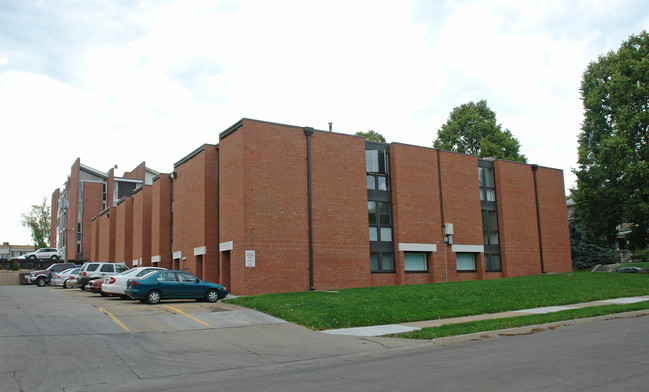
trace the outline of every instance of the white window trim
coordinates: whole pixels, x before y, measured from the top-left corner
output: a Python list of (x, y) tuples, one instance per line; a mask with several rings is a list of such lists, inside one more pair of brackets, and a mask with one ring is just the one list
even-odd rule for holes
[(182, 256), (182, 251), (176, 251), (178, 252), (173, 252), (173, 259), (180, 259)]
[(194, 253), (193, 251), (194, 256), (203, 255), (207, 254), (206, 253), (206, 246), (202, 246), (200, 247), (194, 248)]
[(398, 251), (419, 252), (436, 252), (437, 250), (436, 244), (429, 244), (409, 243), (398, 243)]
[(157, 256), (152, 256), (152, 263), (159, 263), (161, 260), (161, 255), (155, 255)]
[(454, 252), (473, 253), (484, 253), (484, 245), (459, 245), (453, 244), (451, 248), (453, 253)]
[(229, 251), (233, 249), (233, 241), (226, 241), (228, 242), (223, 242), (219, 244), (219, 250), (220, 252)]

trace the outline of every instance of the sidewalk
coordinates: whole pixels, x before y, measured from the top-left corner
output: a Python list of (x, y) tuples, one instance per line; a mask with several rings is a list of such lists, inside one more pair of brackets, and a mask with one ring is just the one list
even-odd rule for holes
[(498, 319), (536, 314), (542, 314), (566, 310), (597, 306), (616, 304), (629, 304), (646, 301), (649, 301), (649, 296), (639, 296), (596, 301), (569, 305), (544, 307), (538, 308), (495, 313), (452, 318), (393, 324), (352, 328), (346, 328), (320, 331), (329, 334), (360, 336), (372, 337), (393, 334), (405, 333), (429, 327), (435, 327), (447, 324), (461, 323), (475, 321), (491, 319)]

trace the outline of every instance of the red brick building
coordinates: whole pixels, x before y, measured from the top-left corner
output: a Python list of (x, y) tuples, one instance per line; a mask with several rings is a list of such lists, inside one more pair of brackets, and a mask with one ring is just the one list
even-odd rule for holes
[[(233, 295), (496, 278), (572, 271), (563, 178), (560, 170), (507, 161), (488, 159), (398, 143), (374, 143), (355, 136), (247, 119), (243, 119), (219, 135), (219, 145), (205, 144), (175, 163), (171, 174), (157, 174), (149, 185), (137, 184), (133, 196), (133, 260), (119, 260), (120, 248), (113, 245), (127, 235), (119, 221), (121, 204), (106, 209), (93, 220), (91, 254), (99, 261), (120, 261), (187, 270), (206, 280), (223, 283)], [(138, 178), (147, 175), (144, 166), (132, 172)]]

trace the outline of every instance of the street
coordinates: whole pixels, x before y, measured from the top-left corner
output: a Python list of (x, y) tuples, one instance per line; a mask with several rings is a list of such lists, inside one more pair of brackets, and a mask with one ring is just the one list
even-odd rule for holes
[(0, 391), (215, 391), (326, 391), (450, 391), (465, 390), (498, 391), (645, 391), (649, 382), (649, 346), (646, 342), (649, 324), (643, 313), (599, 318), (595, 320), (557, 323), (556, 329), (540, 328), (536, 333), (483, 334), (470, 337), (440, 339), (433, 342), (398, 339), (331, 335), (313, 331), (252, 311), (221, 303), (214, 304), (191, 301), (166, 301), (154, 306), (112, 297), (107, 298), (73, 289), (27, 286), (0, 286)]

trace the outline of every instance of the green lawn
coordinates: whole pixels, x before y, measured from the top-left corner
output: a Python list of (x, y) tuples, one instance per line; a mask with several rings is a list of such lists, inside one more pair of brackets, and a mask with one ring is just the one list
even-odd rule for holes
[(317, 291), (249, 296), (224, 300), (228, 302), (255, 309), (282, 319), (317, 330), (387, 324), (455, 317), (556, 305), (561, 305), (605, 299), (649, 294), (649, 274), (637, 274), (576, 272), (568, 274), (555, 274), (488, 280), (411, 285), (372, 287), (331, 291)]
[[(624, 305), (612, 305), (596, 306), (562, 311), (536, 315), (527, 315), (508, 318), (485, 320), (453, 324), (448, 324), (437, 327), (424, 328), (420, 330), (404, 334), (392, 335), (392, 337), (419, 339), (432, 339), (449, 336), (454, 336), (473, 333), (533, 325), (551, 323), (567, 320), (615, 314), (617, 313), (644, 310), (649, 309), (649, 301), (639, 302), (639, 303)], [(638, 314), (644, 316), (649, 315), (649, 311)]]

